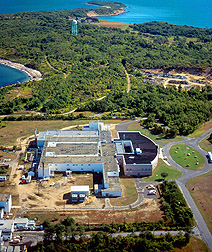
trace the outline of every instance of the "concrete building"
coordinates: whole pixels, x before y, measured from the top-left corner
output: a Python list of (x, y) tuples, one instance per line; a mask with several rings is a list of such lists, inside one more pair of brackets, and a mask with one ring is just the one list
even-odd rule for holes
[[(96, 195), (100, 197), (116, 197), (121, 196), (121, 189), (119, 175), (119, 168), (117, 160), (113, 157), (116, 155), (114, 143), (112, 141), (112, 135), (109, 126), (99, 122), (90, 122), (89, 126), (85, 126), (82, 130), (62, 131), (59, 130), (55, 131), (40, 132), (37, 140), (37, 144), (40, 152), (42, 153), (37, 171), (37, 176), (40, 178), (53, 177), (55, 172), (63, 172), (64, 174), (68, 171), (79, 173), (92, 173), (94, 176), (94, 184), (98, 184), (96, 191)], [(112, 171), (113, 176), (110, 175)]]
[(116, 146), (117, 158), (120, 164), (123, 168), (125, 176), (134, 176), (139, 177), (146, 176), (150, 176), (157, 165), (158, 161), (158, 153), (159, 147), (152, 140), (138, 132), (139, 131), (134, 132), (125, 132), (118, 132), (119, 139), (113, 139)]
[[(63, 131), (59, 130), (53, 131), (40, 132), (37, 139), (38, 155), (40, 152), (40, 161), (36, 173), (38, 178), (54, 177), (54, 173), (61, 172), (65, 175), (67, 172), (84, 173), (92, 173), (94, 178), (94, 191), (96, 196), (103, 197), (117, 197), (121, 196), (121, 188), (119, 174), (120, 170), (120, 166), (122, 166), (126, 176), (147, 176), (152, 174), (152, 170), (156, 167), (158, 160), (158, 147), (153, 141), (137, 132), (119, 132), (119, 138), (113, 140), (109, 126), (97, 121), (90, 121), (89, 126), (85, 126), (82, 130)], [(71, 197), (76, 200), (78, 196)]]
[(35, 222), (34, 220), (30, 220), (27, 218), (16, 218), (12, 220), (0, 220), (0, 232), (1, 236), (0, 238), (5, 241), (13, 239), (12, 238), (12, 234), (13, 236), (14, 231), (23, 230), (33, 230), (34, 226), (35, 226)]
[(71, 198), (72, 202), (77, 203), (79, 202), (80, 203), (85, 201), (89, 195), (89, 186), (87, 185), (80, 185), (78, 186), (71, 186)]
[[(12, 205), (12, 198), (11, 194), (0, 194), (0, 209), (2, 209), (4, 210), (2, 211), (6, 214), (10, 213), (10, 212)], [(1, 210), (0, 211), (1, 213)]]

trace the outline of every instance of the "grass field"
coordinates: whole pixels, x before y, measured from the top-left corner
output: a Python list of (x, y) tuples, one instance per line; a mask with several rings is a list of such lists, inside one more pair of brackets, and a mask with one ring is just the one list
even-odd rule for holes
[[(173, 145), (170, 150), (170, 154), (174, 161), (180, 165), (184, 168), (191, 170), (199, 170), (204, 168), (205, 162), (205, 161), (202, 155), (197, 151), (189, 146), (188, 146), (184, 144), (176, 144), (178, 145)], [(187, 149), (188, 148), (190, 149)]]
[(208, 136), (199, 143), (201, 144), (199, 144), (202, 149), (208, 152), (210, 152), (208, 151), (212, 152), (212, 145), (207, 139), (210, 137)]
[(148, 137), (154, 141), (157, 142), (166, 143), (170, 142), (179, 141), (183, 140), (183, 138), (179, 136), (174, 137), (176, 138), (167, 139), (163, 137), (165, 136), (161, 134), (157, 135), (153, 134), (150, 130), (146, 129), (145, 128), (141, 126), (139, 122), (135, 122), (133, 123), (128, 126), (128, 130), (131, 131), (140, 131), (141, 133), (142, 134)]
[(188, 245), (184, 247), (180, 248), (177, 248), (172, 251), (174, 252), (210, 252), (209, 248), (208, 247), (204, 241), (198, 238), (191, 236), (190, 239), (190, 241)]
[(167, 175), (166, 180), (171, 179), (175, 179), (183, 175), (182, 174), (182, 173), (173, 167), (172, 166), (168, 166), (162, 159), (159, 159), (157, 167), (153, 170), (153, 172), (152, 176), (144, 178), (143, 179), (144, 181), (149, 182), (153, 182), (159, 179), (163, 179), (163, 177), (161, 175), (162, 172), (166, 172), (168, 173), (168, 177)]
[(99, 20), (99, 23), (93, 23), (101, 27), (108, 27), (106, 28), (110, 27), (115, 28), (119, 28), (123, 30), (127, 29), (128, 28), (130, 24), (128, 23), (116, 22), (103, 20)]
[(137, 191), (135, 186), (135, 182), (133, 178), (121, 178), (120, 180), (122, 188), (122, 196), (118, 198), (111, 198), (110, 201), (111, 205), (116, 206), (123, 206), (128, 205), (134, 203), (137, 199), (138, 196)]
[(204, 219), (211, 233), (212, 233), (212, 207), (211, 209), (212, 203), (212, 196), (211, 198), (212, 192), (212, 188), (211, 184), (212, 178), (212, 171), (209, 172), (209, 173), (199, 176), (188, 181), (186, 185), (189, 190), (191, 195), (194, 200)]
[(206, 122), (203, 124), (196, 130), (191, 134), (190, 133), (189, 137), (197, 137), (201, 136), (201, 135), (212, 127), (212, 118), (210, 121)]
[(202, 155), (197, 151), (191, 147), (183, 144), (179, 144), (177, 145), (173, 145), (170, 149), (170, 154), (174, 161), (176, 162), (184, 168), (192, 170), (195, 170), (204, 168), (205, 161)]

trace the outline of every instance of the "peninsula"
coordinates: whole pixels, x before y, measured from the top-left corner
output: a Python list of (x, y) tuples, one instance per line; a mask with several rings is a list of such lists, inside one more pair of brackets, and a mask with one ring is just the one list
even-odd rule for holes
[(129, 7), (128, 6), (122, 3), (113, 1), (90, 1), (85, 4), (96, 6), (99, 7), (107, 8), (105, 9), (107, 10), (103, 9), (94, 9), (90, 10), (87, 12), (87, 16), (91, 17), (104, 16), (108, 16), (119, 15), (127, 12), (129, 11), (123, 10)]

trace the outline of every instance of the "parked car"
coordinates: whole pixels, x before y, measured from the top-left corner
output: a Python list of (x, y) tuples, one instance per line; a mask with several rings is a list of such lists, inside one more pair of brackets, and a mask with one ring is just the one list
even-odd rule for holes
[(150, 185), (146, 187), (148, 190), (155, 190), (155, 186), (151, 185)]
[(148, 195), (156, 195), (156, 190), (150, 190), (148, 193)]

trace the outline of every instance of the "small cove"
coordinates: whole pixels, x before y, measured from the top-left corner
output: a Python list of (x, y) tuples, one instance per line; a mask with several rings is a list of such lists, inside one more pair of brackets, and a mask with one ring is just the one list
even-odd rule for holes
[(30, 79), (29, 75), (23, 71), (17, 69), (12, 67), (7, 66), (3, 64), (0, 64), (0, 87), (17, 83), (21, 82), (29, 81)]

